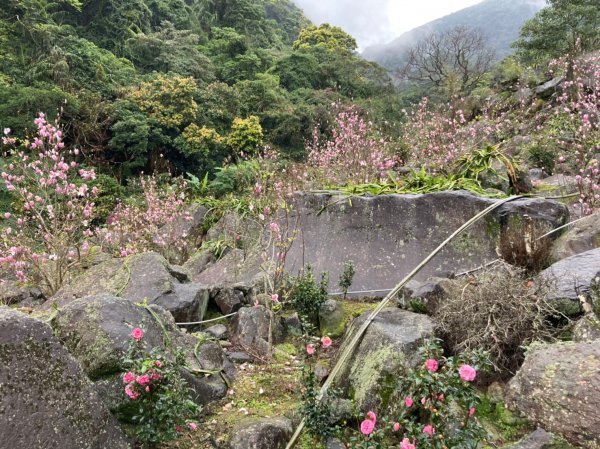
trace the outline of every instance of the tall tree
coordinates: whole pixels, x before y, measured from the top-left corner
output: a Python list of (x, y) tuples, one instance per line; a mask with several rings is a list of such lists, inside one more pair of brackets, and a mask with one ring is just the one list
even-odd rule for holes
[(543, 63), (550, 59), (560, 57), (566, 54), (575, 55), (600, 48), (600, 0), (548, 0), (549, 6), (539, 11), (534, 18), (527, 22), (521, 30), (519, 39), (512, 45), (518, 49), (518, 53), (524, 62), (533, 63)]

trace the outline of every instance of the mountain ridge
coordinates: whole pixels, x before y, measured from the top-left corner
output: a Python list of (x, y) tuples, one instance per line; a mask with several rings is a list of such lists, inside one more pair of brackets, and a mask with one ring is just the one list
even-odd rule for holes
[(376, 62), (391, 70), (396, 69), (403, 65), (403, 53), (413, 44), (433, 33), (446, 31), (457, 26), (466, 26), (480, 29), (487, 38), (490, 46), (495, 50), (498, 60), (513, 52), (509, 45), (518, 38), (519, 31), (523, 24), (545, 6), (545, 0), (485, 0), (480, 3), (460, 10), (427, 23), (406, 32), (386, 44), (367, 47), (361, 54), (363, 58)]

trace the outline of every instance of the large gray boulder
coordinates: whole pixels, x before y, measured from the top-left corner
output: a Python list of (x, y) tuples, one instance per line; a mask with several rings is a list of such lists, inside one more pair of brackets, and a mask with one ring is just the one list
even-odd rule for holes
[(181, 263), (188, 259), (190, 252), (195, 248), (200, 245), (202, 238), (202, 229), (207, 211), (206, 207), (198, 203), (193, 203), (188, 206), (184, 212), (173, 221), (166, 224), (159, 229), (157, 234), (154, 238), (154, 243), (163, 247), (165, 241), (170, 242), (177, 242), (177, 244), (164, 248), (164, 253), (170, 262)]
[[(387, 308), (382, 310), (368, 327), (359, 344), (342, 367), (335, 382), (335, 386), (341, 389), (345, 396), (354, 400), (357, 407), (364, 411), (380, 409), (388, 404), (382, 404), (382, 393), (387, 388), (391, 388), (386, 379), (397, 376), (400, 369), (405, 366), (414, 364), (417, 359), (416, 352), (425, 340), (431, 338), (434, 332), (434, 324), (426, 315), (418, 314), (395, 308)], [(344, 342), (339, 350), (341, 354), (355, 333), (372, 313), (368, 311), (354, 321), (346, 334)]]
[(514, 378), (510, 381), (507, 392), (507, 405), (520, 411), (532, 422), (551, 432), (562, 435), (572, 444), (588, 448), (600, 448), (600, 414), (598, 410), (600, 402), (600, 341), (593, 342), (583, 343), (560, 343), (548, 345), (539, 345), (529, 349), (524, 363)]
[[(346, 261), (353, 260), (356, 270), (351, 290), (380, 290), (389, 288), (415, 268), (422, 260), (454, 231), (475, 215), (496, 201), (460, 191), (456, 192), (441, 192), (422, 195), (384, 195), (373, 197), (357, 197), (350, 200), (344, 197), (324, 194), (298, 194), (294, 197), (296, 214), (287, 221), (297, 224), (297, 230), (289, 230), (288, 234), (296, 236), (286, 259), (286, 269), (291, 273), (297, 273), (305, 263), (311, 263), (317, 277), (323, 272), (329, 272), (331, 279), (338, 279)], [(415, 280), (422, 281), (432, 276), (442, 277), (474, 268), (497, 258), (496, 249), (499, 236), (509, 224), (514, 227), (526, 214), (539, 230), (550, 230), (568, 222), (568, 208), (557, 202), (540, 199), (519, 199), (501, 206), (454, 240), (420, 271)], [(372, 296), (383, 296), (385, 292), (374, 292)]]
[(51, 300), (44, 304), (44, 308), (49, 309), (55, 304), (61, 308), (75, 299), (106, 293), (121, 297), (136, 303), (145, 301), (149, 304), (157, 304), (171, 313), (177, 322), (201, 321), (207, 308), (209, 299), (209, 289), (201, 284), (189, 282), (188, 274), (180, 267), (170, 265), (162, 255), (152, 252), (133, 255), (122, 259), (112, 259), (91, 267), (58, 291)]
[(109, 380), (112, 384), (122, 382), (118, 376), (125, 370), (122, 361), (131, 341), (131, 332), (134, 327), (141, 327), (145, 332), (143, 340), (148, 349), (155, 347), (164, 349), (169, 345), (183, 349), (186, 354), (186, 361), (191, 373), (188, 377), (190, 385), (196, 394), (195, 398), (201, 405), (224, 396), (227, 388), (223, 375), (232, 378), (235, 374), (235, 370), (216, 342), (202, 341), (178, 330), (171, 315), (156, 305), (149, 306), (151, 310), (138, 306), (127, 300), (106, 294), (76, 299), (58, 311), (51, 324), (57, 336), (62, 340), (69, 351), (80, 363), (84, 371), (91, 379), (99, 381)]
[(564, 313), (571, 314), (578, 313), (581, 309), (581, 304), (578, 295), (589, 296), (592, 285), (600, 275), (600, 248), (575, 255), (559, 261), (540, 273), (538, 281), (547, 283), (550, 287), (550, 291), (547, 297), (551, 300), (556, 302)]
[(572, 225), (569, 230), (559, 237), (553, 244), (551, 256), (554, 261), (558, 261), (587, 251), (595, 249), (600, 247), (600, 212), (595, 214), (585, 217), (580, 221)]
[(243, 420), (234, 427), (232, 431), (232, 437), (230, 441), (230, 449), (284, 449), (293, 432), (291, 420), (284, 418), (249, 418)]
[(77, 363), (69, 354), (47, 324), (6, 308), (0, 308), (0, 439), (0, 446), (13, 449), (102, 449), (107, 448), (124, 449), (130, 446), (115, 420), (100, 399), (93, 385), (87, 378)]

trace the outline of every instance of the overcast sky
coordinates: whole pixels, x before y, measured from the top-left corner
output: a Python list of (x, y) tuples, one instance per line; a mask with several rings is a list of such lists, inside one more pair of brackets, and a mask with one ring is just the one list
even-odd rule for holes
[(483, 0), (294, 0), (297, 5), (304, 9), (305, 13), (314, 23), (319, 24), (326, 22), (341, 27), (356, 38), (361, 50), (370, 45), (388, 42), (404, 32), (433, 20), (464, 8), (481, 2)]

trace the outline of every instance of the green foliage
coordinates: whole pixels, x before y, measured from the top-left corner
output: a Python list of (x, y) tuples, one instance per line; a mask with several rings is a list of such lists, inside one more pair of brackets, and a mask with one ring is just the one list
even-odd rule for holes
[(596, 0), (548, 0), (548, 6), (537, 13), (535, 17), (526, 23), (521, 30), (520, 39), (514, 43), (522, 59), (528, 62), (540, 63), (569, 54), (573, 56), (600, 48), (600, 3)]
[(124, 191), (122, 187), (115, 178), (104, 174), (97, 174), (95, 179), (87, 182), (88, 186), (90, 188), (97, 187), (98, 193), (95, 199), (94, 213), (95, 217), (94, 221), (97, 223), (104, 223), (106, 219), (114, 210), (118, 202), (123, 196)]
[(342, 51), (343, 52), (353, 52), (357, 47), (356, 40), (351, 36), (340, 28), (326, 23), (319, 26), (312, 25), (302, 30), (293, 45), (294, 50), (317, 48), (323, 48), (329, 51), (334, 52)]
[(259, 146), (261, 146), (263, 142), (263, 132), (258, 117), (252, 115), (245, 119), (237, 118), (234, 119), (231, 129), (231, 133), (227, 137), (227, 143), (234, 151), (236, 155), (244, 157), (246, 155), (254, 155)]
[(316, 282), (313, 272), (312, 266), (306, 265), (304, 271), (298, 275), (294, 282), (289, 295), (293, 308), (297, 311), (303, 325), (310, 335), (310, 330), (319, 328), (319, 311), (321, 306), (327, 299), (327, 287), (328, 281), (327, 274), (323, 273), (319, 283)]
[(348, 290), (352, 284), (355, 273), (355, 267), (353, 261), (346, 261), (344, 264), (344, 268), (342, 273), (340, 275), (339, 281), (339, 285), (342, 289), (344, 295), (344, 299), (346, 298)]
[(215, 177), (208, 185), (208, 192), (218, 198), (230, 193), (241, 193), (254, 185), (257, 179), (259, 167), (256, 161), (243, 161), (234, 165), (227, 165), (217, 169)]
[[(182, 371), (186, 369), (184, 352), (178, 349), (166, 352), (155, 346), (149, 351), (141, 336), (139, 340), (133, 339), (123, 362), (126, 372), (122, 374), (125, 385), (125, 391), (130, 401), (135, 402), (138, 407), (132, 421), (136, 424), (135, 434), (138, 441), (144, 444), (157, 445), (176, 439), (187, 426), (193, 431), (197, 425), (193, 420), (198, 419), (201, 408), (191, 400), (191, 391), (182, 375)], [(140, 328), (135, 328), (132, 335)]]
[(333, 424), (333, 418), (331, 409), (326, 401), (317, 401), (320, 388), (315, 376), (313, 367), (310, 363), (305, 363), (302, 368), (302, 375), (301, 380), (302, 386), (300, 413), (305, 421), (306, 429), (309, 435), (318, 441), (325, 443), (329, 437), (336, 436), (340, 430)]

